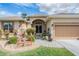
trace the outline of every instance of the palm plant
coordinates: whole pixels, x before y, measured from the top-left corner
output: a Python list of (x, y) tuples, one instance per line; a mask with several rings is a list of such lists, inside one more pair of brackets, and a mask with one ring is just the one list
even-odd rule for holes
[(26, 30), (27, 34), (29, 35), (34, 34), (35, 31), (34, 28), (29, 28), (27, 29)]
[(34, 28), (28, 28), (26, 31), (28, 40), (34, 42), (35, 40), (34, 32), (35, 32)]

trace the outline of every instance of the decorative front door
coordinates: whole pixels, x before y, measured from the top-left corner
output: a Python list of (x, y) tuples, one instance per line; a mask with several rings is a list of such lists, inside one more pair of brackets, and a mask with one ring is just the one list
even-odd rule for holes
[(36, 30), (35, 33), (37, 37), (41, 37), (43, 32), (44, 32), (45, 28), (45, 24), (44, 21), (40, 20), (36, 20), (33, 22), (33, 26)]
[(42, 24), (37, 24), (35, 25), (36, 31), (36, 35), (40, 35), (43, 31)]

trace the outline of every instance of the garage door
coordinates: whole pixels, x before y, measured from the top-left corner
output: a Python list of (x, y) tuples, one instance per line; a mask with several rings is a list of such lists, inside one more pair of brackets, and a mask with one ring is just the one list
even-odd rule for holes
[(55, 25), (55, 36), (58, 37), (79, 37), (79, 25)]

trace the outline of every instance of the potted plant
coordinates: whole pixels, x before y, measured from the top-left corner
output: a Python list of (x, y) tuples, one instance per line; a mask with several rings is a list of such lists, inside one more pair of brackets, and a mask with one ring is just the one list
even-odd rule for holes
[(33, 35), (29, 35), (28, 34), (27, 39), (26, 41), (28, 45), (32, 45), (32, 42), (36, 41), (35, 40), (35, 36)]
[(35, 32), (34, 28), (29, 28), (26, 30), (27, 36), (26, 35), (27, 39), (26, 41), (31, 45), (33, 44), (31, 43), (35, 41), (34, 30)]
[(48, 40), (48, 37), (46, 31), (44, 31), (42, 35), (43, 40)]
[(27, 37), (27, 41), (31, 41), (34, 42), (35, 40), (35, 36), (33, 35), (28, 35)]

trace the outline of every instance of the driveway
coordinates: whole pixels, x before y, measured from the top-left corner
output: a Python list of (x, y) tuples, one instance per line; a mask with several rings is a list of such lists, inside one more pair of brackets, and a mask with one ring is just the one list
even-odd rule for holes
[(79, 40), (58, 40), (60, 41), (56, 41), (58, 42), (62, 45), (67, 49), (77, 56), (79, 56)]

